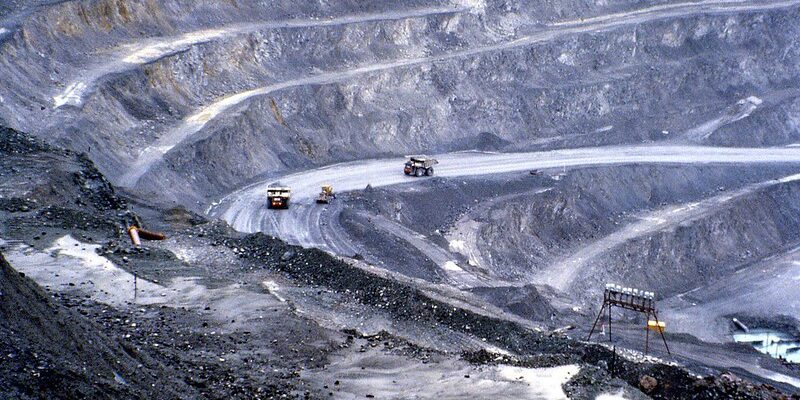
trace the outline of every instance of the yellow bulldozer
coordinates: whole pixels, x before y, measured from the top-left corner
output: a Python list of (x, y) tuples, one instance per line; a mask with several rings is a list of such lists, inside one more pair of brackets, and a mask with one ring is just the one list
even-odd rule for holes
[(327, 184), (321, 187), (321, 191), (316, 199), (316, 203), (321, 204), (329, 204), (331, 200), (336, 198), (332, 185)]

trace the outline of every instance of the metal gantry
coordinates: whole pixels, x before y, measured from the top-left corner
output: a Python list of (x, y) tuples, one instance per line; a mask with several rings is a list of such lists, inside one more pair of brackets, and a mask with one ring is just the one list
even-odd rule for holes
[(671, 354), (664, 334), (664, 325), (658, 319), (654, 298), (654, 293), (637, 289), (630, 288), (612, 284), (607, 284), (604, 293), (602, 306), (588, 336), (587, 340), (590, 340), (593, 333), (605, 310), (608, 309), (608, 322), (609, 342), (612, 338), (611, 327), (611, 309), (615, 306), (624, 309), (635, 311), (645, 314), (647, 323), (646, 328), (646, 332), (645, 354), (647, 354), (649, 347), (650, 316), (652, 315), (655, 321), (654, 327), (660, 334), (668, 354)]

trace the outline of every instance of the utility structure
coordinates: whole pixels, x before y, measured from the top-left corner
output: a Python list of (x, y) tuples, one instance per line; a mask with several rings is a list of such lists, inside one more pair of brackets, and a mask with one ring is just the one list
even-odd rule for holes
[[(638, 312), (645, 314), (647, 323), (646, 328), (645, 354), (647, 354), (649, 347), (649, 331), (654, 330), (660, 333), (662, 339), (668, 354), (671, 354), (664, 334), (665, 324), (658, 320), (654, 299), (654, 293), (636, 289), (624, 287), (613, 284), (607, 284), (603, 296), (603, 304), (586, 340), (590, 340), (593, 333), (605, 310), (608, 309), (608, 324), (609, 342), (612, 338), (611, 327), (611, 310), (614, 306)], [(652, 322), (650, 319), (651, 314), (654, 319)]]

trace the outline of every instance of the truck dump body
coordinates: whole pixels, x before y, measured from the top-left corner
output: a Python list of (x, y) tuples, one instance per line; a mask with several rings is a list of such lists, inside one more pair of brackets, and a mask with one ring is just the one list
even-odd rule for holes
[(424, 175), (431, 176), (434, 174), (433, 166), (438, 164), (438, 160), (432, 158), (422, 157), (410, 157), (410, 160), (405, 163), (404, 168), (404, 173), (408, 175), (420, 177)]

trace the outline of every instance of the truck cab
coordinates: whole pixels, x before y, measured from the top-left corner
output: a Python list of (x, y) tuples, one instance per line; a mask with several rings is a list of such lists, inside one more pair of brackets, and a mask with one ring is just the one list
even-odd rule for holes
[(289, 207), (289, 203), (291, 196), (291, 189), (286, 187), (272, 187), (267, 189), (268, 204), (268, 208), (273, 209), (286, 209)]

